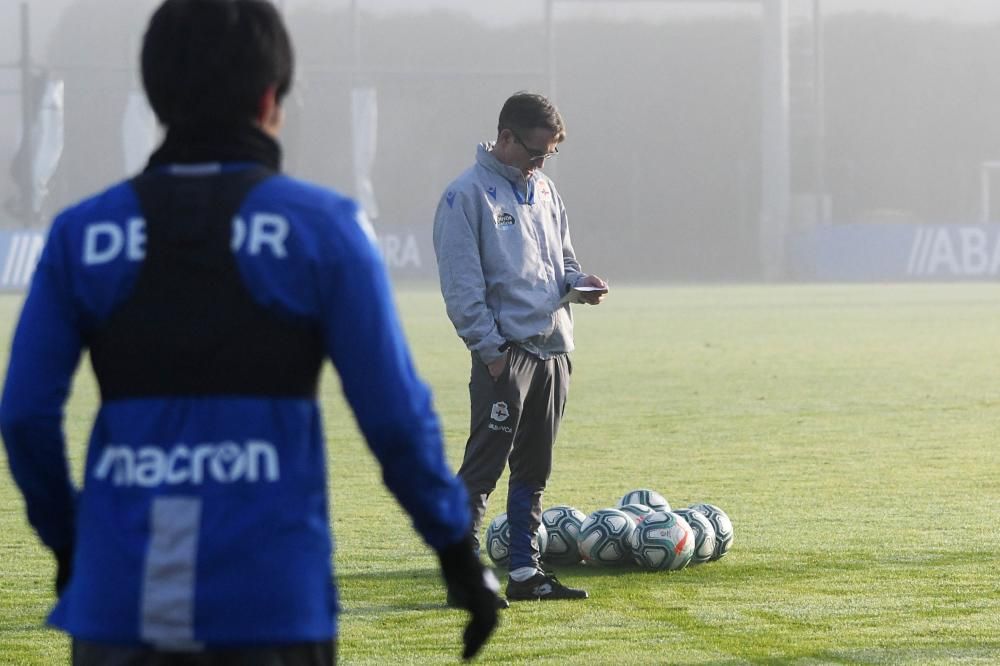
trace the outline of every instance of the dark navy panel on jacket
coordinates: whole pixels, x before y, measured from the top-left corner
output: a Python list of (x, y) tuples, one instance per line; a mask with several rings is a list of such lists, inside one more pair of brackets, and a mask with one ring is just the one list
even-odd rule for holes
[(256, 303), (243, 282), (231, 249), (234, 219), (249, 189), (274, 174), (259, 167), (224, 172), (210, 177), (181, 179), (152, 171), (133, 180), (145, 222), (146, 251), (134, 290), (108, 319), (86, 334), (91, 357), (103, 399), (165, 395), (281, 395), (305, 397), (315, 395), (323, 351), (318, 322), (269, 310)]

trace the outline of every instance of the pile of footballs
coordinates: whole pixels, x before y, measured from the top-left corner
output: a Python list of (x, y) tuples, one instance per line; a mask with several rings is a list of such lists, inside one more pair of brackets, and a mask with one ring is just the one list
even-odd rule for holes
[[(651, 570), (679, 570), (690, 564), (699, 564), (720, 559), (732, 548), (734, 535), (733, 526), (727, 514), (717, 506), (707, 503), (696, 503), (687, 508), (671, 509), (667, 500), (655, 490), (639, 489), (625, 493), (616, 507), (599, 509), (588, 515), (571, 506), (560, 505), (544, 510), (538, 532), (538, 545), (544, 562), (555, 565), (571, 565), (583, 562), (609, 566), (635, 564)], [(507, 568), (510, 560), (510, 531), (506, 513), (497, 516), (488, 527), (485, 540), (487, 554), (498, 567)]]

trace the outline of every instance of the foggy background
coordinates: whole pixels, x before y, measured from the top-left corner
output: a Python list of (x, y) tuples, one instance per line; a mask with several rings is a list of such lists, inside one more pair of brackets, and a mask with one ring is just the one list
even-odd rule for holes
[[(374, 88), (377, 98), (377, 141), (370, 177), (378, 207), (375, 229), (393, 238), (391, 263), (401, 278), (435, 276), (429, 237), (436, 204), (448, 182), (472, 163), (477, 142), (495, 138), (497, 115), (505, 98), (519, 89), (553, 95), (568, 125), (568, 139), (546, 167), (568, 207), (574, 244), (585, 269), (615, 281), (704, 281), (761, 279), (758, 248), (761, 202), (761, 9), (755, 4), (619, 2), (557, 3), (550, 56), (543, 1), (360, 0), (360, 48), (355, 52), (349, 2), (280, 1), (296, 48), (296, 83), (286, 103), (285, 169), (294, 175), (356, 195), (352, 157), (351, 90), (354, 85)], [(970, 0), (822, 0), (821, 34), (813, 22), (814, 0), (790, 0), (791, 231), (817, 227), (975, 224), (982, 221), (982, 164), (1000, 157), (1000, 2)], [(0, 61), (0, 228), (44, 228), (59, 209), (128, 175), (121, 128), (130, 95), (142, 90), (136, 66), (142, 31), (156, 2), (141, 0), (50, 0), (30, 3), (30, 55), (33, 75), (64, 81), (64, 146), (38, 214), (25, 213), (14, 159), (21, 135), (21, 1), (2, 0)]]

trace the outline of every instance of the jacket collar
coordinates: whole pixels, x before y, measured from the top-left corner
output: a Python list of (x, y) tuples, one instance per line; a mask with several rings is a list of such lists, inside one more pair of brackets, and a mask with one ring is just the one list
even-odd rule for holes
[(535, 183), (542, 177), (538, 171), (533, 172), (530, 176), (526, 177), (518, 168), (500, 162), (492, 152), (494, 142), (484, 143), (478, 145), (476, 158), (479, 165), (499, 175), (508, 181), (515, 196), (519, 203), (534, 204)]
[(483, 142), (478, 145), (476, 158), (478, 163), (488, 169), (495, 172), (513, 183), (521, 182), (522, 183), (527, 180), (520, 170), (515, 167), (504, 164), (493, 153), (494, 142)]
[(146, 171), (170, 164), (188, 164), (224, 162), (254, 162), (278, 172), (281, 167), (281, 149), (278, 142), (258, 127), (249, 125), (205, 125), (169, 128), (163, 143), (150, 157)]

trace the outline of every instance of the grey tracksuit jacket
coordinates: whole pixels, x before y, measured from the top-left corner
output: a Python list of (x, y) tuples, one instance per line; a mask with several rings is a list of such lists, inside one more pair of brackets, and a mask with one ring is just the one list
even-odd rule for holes
[(560, 298), (584, 276), (572, 247), (565, 208), (550, 179), (538, 170), (526, 179), (518, 169), (502, 164), (492, 155), (490, 143), (477, 146), (476, 163), (448, 186), (436, 210), (433, 237), (442, 292), (448, 315), (465, 344), (486, 364), (504, 355), (498, 348), (509, 341), (544, 359), (573, 350), (573, 322), (569, 305), (559, 305)]

